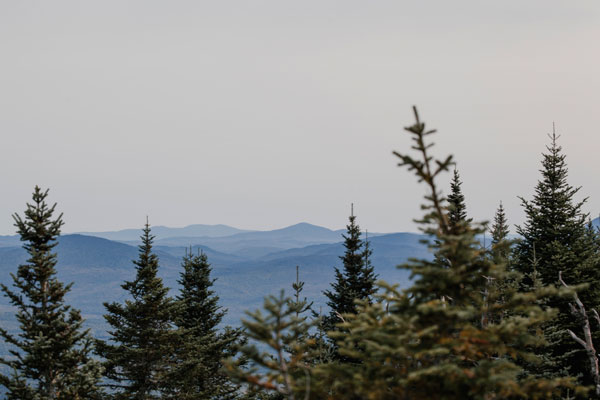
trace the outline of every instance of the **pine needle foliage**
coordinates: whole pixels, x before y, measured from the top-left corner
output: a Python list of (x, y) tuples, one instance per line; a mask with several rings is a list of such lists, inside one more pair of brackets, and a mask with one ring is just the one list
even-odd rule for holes
[[(289, 400), (305, 399), (309, 396), (315, 396), (320, 388), (312, 385), (310, 374), (311, 366), (314, 355), (315, 341), (310, 338), (310, 329), (315, 326), (315, 321), (309, 321), (307, 316), (302, 314), (307, 304), (303, 301), (298, 302), (291, 298), (285, 296), (283, 289), (278, 296), (270, 295), (264, 299), (263, 311), (259, 310), (246, 313), (249, 318), (242, 321), (246, 336), (253, 342), (241, 348), (244, 357), (237, 360), (231, 359), (226, 363), (229, 374), (235, 379), (248, 385), (250, 393), (272, 393)], [(241, 362), (247, 359), (250, 363), (250, 367), (245, 367)]]
[[(332, 364), (321, 367), (325, 371), (318, 376), (328, 377), (330, 387), (335, 387), (335, 399), (367, 398), (372, 399), (496, 399), (551, 398), (559, 393), (560, 386), (569, 384), (567, 379), (538, 379), (534, 377), (520, 378), (522, 370), (517, 363), (520, 359), (535, 363), (536, 357), (530, 350), (545, 343), (538, 333), (540, 325), (554, 316), (552, 311), (542, 309), (536, 301), (555, 292), (545, 287), (535, 292), (520, 293), (515, 290), (504, 293), (504, 301), (498, 301), (493, 291), (484, 297), (488, 279), (504, 279), (507, 272), (504, 264), (497, 264), (488, 258), (476, 237), (484, 231), (484, 225), (473, 225), (464, 220), (454, 226), (450, 225), (447, 208), (435, 180), (453, 164), (452, 156), (437, 160), (430, 153), (433, 144), (426, 139), (436, 131), (426, 129), (415, 110), (416, 123), (406, 129), (413, 139), (413, 147), (420, 157), (394, 152), (400, 159), (400, 166), (406, 166), (428, 188), (424, 217), (419, 221), (425, 234), (430, 237), (428, 244), (432, 251), (448, 262), (447, 267), (434, 260), (415, 260), (403, 266), (412, 272), (413, 285), (402, 292), (396, 286), (381, 283), (383, 292), (373, 304), (363, 302), (357, 313), (344, 316), (348, 319), (337, 335), (340, 354), (357, 359), (361, 362), (341, 366)], [(505, 318), (483, 324), (481, 316), (487, 312), (506, 314)]]
[(57, 253), (53, 253), (63, 223), (62, 214), (54, 218), (56, 204), (49, 206), (46, 202), (48, 190), (44, 191), (36, 186), (32, 196), (32, 204), (27, 203), (24, 219), (17, 214), (13, 215), (23, 246), (29, 257), (26, 263), (19, 266), (16, 274), (12, 274), (14, 291), (4, 285), (0, 285), (3, 293), (17, 309), (16, 316), (20, 331), (16, 336), (0, 327), (0, 335), (11, 348), (11, 358), (0, 359), (0, 364), (4, 365), (11, 371), (11, 375), (0, 375), (0, 383), (7, 389), (6, 398), (10, 400), (93, 399), (101, 396), (98, 386), (102, 371), (100, 364), (91, 358), (92, 342), (89, 331), (83, 328), (83, 320), (79, 310), (74, 309), (67, 305), (64, 298), (71, 288), (72, 284), (65, 285), (56, 278)]
[(161, 278), (157, 274), (159, 267), (159, 260), (152, 250), (153, 237), (151, 233), (150, 225), (146, 222), (141, 239), (142, 243), (139, 247), (139, 257), (134, 262), (136, 275), (134, 280), (125, 282), (121, 287), (131, 296), (123, 302), (104, 303), (107, 312), (104, 316), (110, 327), (110, 341), (97, 341), (98, 352), (105, 360), (106, 376), (110, 381), (108, 385), (112, 391), (113, 398), (119, 400), (132, 399), (160, 399), (167, 385), (166, 381), (173, 352), (173, 346), (177, 337), (172, 325), (174, 302), (168, 295), (168, 288), (164, 286)]
[[(310, 328), (310, 324), (296, 318), (292, 302), (282, 296), (265, 299), (265, 315), (259, 311), (250, 314), (252, 320), (244, 323), (249, 336), (272, 349), (272, 353), (260, 353), (256, 347), (246, 352), (267, 373), (240, 373), (240, 377), (256, 387), (281, 393), (286, 399), (368, 399), (377, 400), (408, 399), (415, 400), (442, 399), (446, 400), (551, 399), (560, 394), (563, 387), (573, 387), (570, 379), (544, 379), (523, 374), (519, 361), (534, 363), (538, 360), (532, 349), (545, 344), (540, 327), (555, 315), (554, 311), (540, 307), (540, 301), (557, 293), (557, 289), (544, 287), (523, 293), (512, 287), (506, 288), (501, 302), (496, 291), (483, 295), (489, 278), (500, 280), (507, 277), (506, 264), (493, 262), (476, 238), (485, 230), (483, 224), (474, 225), (464, 219), (451, 229), (446, 206), (435, 180), (452, 165), (452, 156), (437, 160), (429, 153), (433, 144), (426, 139), (436, 131), (426, 129), (415, 110), (416, 123), (406, 129), (410, 134), (419, 157), (398, 153), (400, 165), (408, 167), (428, 189), (424, 217), (419, 221), (428, 237), (427, 243), (432, 251), (449, 263), (442, 265), (434, 259), (416, 259), (403, 266), (412, 272), (413, 285), (405, 290), (399, 290), (397, 285), (379, 282), (380, 289), (372, 301), (365, 299), (356, 301), (354, 312), (340, 314), (339, 330), (330, 333), (337, 342), (339, 355), (355, 361), (350, 363), (335, 360), (314, 365), (304, 362), (311, 346), (297, 339)], [(482, 317), (486, 312), (504, 316), (482, 323)], [(297, 346), (298, 350), (286, 356), (285, 347)], [(497, 245), (507, 245), (504, 240)]]
[(200, 399), (231, 399), (236, 397), (238, 386), (232, 383), (229, 377), (222, 369), (222, 360), (235, 355), (242, 335), (240, 330), (227, 327), (219, 331), (219, 325), (227, 312), (219, 306), (219, 298), (212, 289), (215, 279), (210, 278), (212, 269), (204, 252), (194, 255), (190, 249), (183, 258), (181, 275), (178, 282), (181, 288), (180, 293), (176, 300), (176, 308), (174, 320), (177, 329), (177, 342), (172, 367), (168, 377), (168, 394), (170, 398), (185, 400)]
[(447, 196), (448, 210), (448, 222), (451, 229), (455, 226), (458, 231), (460, 229), (459, 225), (464, 222), (470, 222), (473, 220), (467, 218), (465, 198), (461, 188), (462, 184), (458, 170), (455, 168), (453, 171), (453, 175), (451, 183), (451, 193)]
[[(600, 307), (600, 272), (597, 248), (586, 226), (589, 216), (581, 210), (586, 201), (577, 201), (575, 197), (581, 188), (569, 185), (566, 158), (558, 144), (559, 136), (553, 131), (550, 144), (542, 160), (541, 177), (536, 186), (532, 200), (521, 199), (526, 215), (526, 222), (516, 230), (522, 238), (515, 247), (515, 267), (527, 276), (538, 274), (543, 286), (554, 286), (558, 284), (558, 272), (562, 271), (565, 281), (588, 285), (578, 294), (582, 302), (591, 309)], [(561, 298), (553, 298), (546, 302), (547, 306), (557, 308), (559, 312), (557, 319), (546, 325), (545, 334), (550, 343), (543, 355), (547, 360), (543, 373), (552, 376), (580, 376), (582, 383), (591, 384), (585, 352), (568, 336), (567, 329), (577, 330), (578, 323), (568, 307), (569, 299)], [(526, 279), (524, 283), (526, 288), (533, 283)], [(531, 261), (535, 258), (535, 270)]]
[(497, 245), (502, 242), (506, 241), (510, 232), (504, 208), (501, 201), (494, 216), (494, 222), (491, 229), (492, 242), (492, 246)]
[[(346, 314), (356, 313), (356, 302), (360, 300), (371, 301), (372, 297), (376, 290), (375, 282), (376, 278), (370, 259), (372, 252), (369, 246), (361, 238), (360, 228), (356, 222), (356, 217), (352, 211), (350, 216), (345, 235), (343, 235), (345, 251), (344, 255), (340, 257), (344, 269), (335, 268), (335, 280), (331, 285), (331, 289), (324, 292), (330, 311), (329, 315), (325, 316), (322, 321), (324, 328), (328, 331), (334, 331), (339, 329), (338, 324), (342, 322), (341, 315)], [(335, 340), (333, 342), (335, 348)]]

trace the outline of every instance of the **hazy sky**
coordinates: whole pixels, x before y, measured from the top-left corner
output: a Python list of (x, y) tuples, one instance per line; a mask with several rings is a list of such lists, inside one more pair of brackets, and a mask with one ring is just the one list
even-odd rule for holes
[(599, 160), (600, 146), (600, 1), (479, 1), (326, 1), (245, 0), (235, 1), (0, 1), (0, 114), (2, 191), (0, 197), (0, 234), (14, 234), (11, 213), (22, 212), (35, 184), (47, 187), (65, 215), (65, 232), (142, 227), (148, 214), (152, 224), (174, 226), (224, 223), (242, 228), (271, 229), (303, 221), (338, 229), (344, 226), (353, 201), (360, 225), (372, 231), (414, 231), (423, 189), (408, 172), (397, 167), (391, 150), (407, 150), (410, 140), (401, 128), (412, 123), (411, 106), (417, 104), (424, 120), (439, 130), (437, 154), (455, 153), (463, 179), (468, 210), (475, 219), (489, 219), (501, 199), (513, 224), (524, 220), (517, 196), (531, 197), (538, 176), (539, 162), (554, 120), (568, 159), (571, 184), (584, 186), (580, 194), (590, 197), (586, 210), (596, 215), (600, 212)]

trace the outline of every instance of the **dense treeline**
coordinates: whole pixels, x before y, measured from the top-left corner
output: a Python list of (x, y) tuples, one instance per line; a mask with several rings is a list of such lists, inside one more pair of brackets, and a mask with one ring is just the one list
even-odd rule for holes
[[(501, 201), (490, 226), (470, 219), (460, 177), (452, 156), (439, 159), (431, 155), (431, 133), (415, 112), (416, 123), (406, 129), (413, 141), (414, 154), (394, 151), (400, 166), (408, 168), (427, 189), (420, 223), (433, 257), (413, 260), (398, 267), (410, 270), (412, 280), (409, 288), (378, 280), (367, 236), (362, 234), (352, 210), (344, 237), (345, 250), (330, 288), (323, 293), (329, 307), (324, 314), (301, 295), (304, 285), (298, 274), (292, 285), (294, 296), (267, 296), (263, 309), (250, 312), (240, 328), (222, 327), (224, 312), (212, 288), (211, 267), (205, 254), (188, 251), (182, 259), (178, 293), (174, 298), (158, 276), (160, 263), (153, 251), (153, 238), (149, 223), (143, 228), (134, 279), (123, 283), (123, 302), (105, 303), (109, 340), (94, 340), (84, 328), (80, 312), (65, 303), (64, 296), (71, 289), (56, 278), (57, 254), (53, 252), (62, 224), (61, 216), (55, 217), (55, 207), (46, 203), (48, 192), (36, 187), (23, 219), (15, 213), (15, 224), (30, 258), (13, 273), (13, 289), (1, 284), (0, 288), (15, 307), (19, 333), (0, 328), (0, 335), (12, 350), (0, 363), (5, 365), (0, 380), (8, 399), (482, 399), (573, 399), (600, 398), (600, 375), (595, 345), (600, 337), (600, 317), (595, 310), (600, 304), (600, 235), (575, 197), (580, 189), (569, 186), (566, 159), (554, 133), (543, 157), (541, 175), (532, 200), (521, 199), (527, 220), (515, 230), (519, 238), (511, 241), (508, 221)], [(438, 186), (448, 171), (453, 173), (448, 197), (443, 195)], [(481, 237), (489, 232), (492, 238), (490, 246)]]

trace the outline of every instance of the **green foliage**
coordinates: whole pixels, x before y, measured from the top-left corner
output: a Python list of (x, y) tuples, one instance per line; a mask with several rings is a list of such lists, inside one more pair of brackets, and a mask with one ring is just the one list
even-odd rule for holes
[(451, 193), (447, 196), (448, 222), (451, 229), (461, 230), (459, 225), (465, 222), (470, 222), (473, 220), (467, 218), (465, 199), (461, 188), (462, 184), (458, 170), (454, 168), (451, 184)]
[(330, 314), (323, 318), (323, 325), (325, 330), (332, 331), (339, 329), (338, 324), (343, 321), (340, 315), (356, 313), (356, 300), (365, 300), (370, 301), (376, 290), (374, 268), (370, 262), (371, 250), (368, 243), (361, 240), (361, 232), (359, 227), (356, 223), (356, 216), (351, 213), (344, 238), (345, 253), (340, 258), (343, 264), (343, 271), (335, 267), (335, 280), (331, 285), (331, 289), (323, 292), (328, 299), (327, 304), (330, 308)]
[[(509, 229), (504, 209), (502, 203), (500, 203), (494, 217), (494, 221), (490, 232), (492, 237), (491, 244), (487, 255), (492, 263), (500, 265), (506, 270), (503, 278), (486, 277), (487, 283), (486, 287), (483, 292), (486, 301), (485, 305), (489, 309), (490, 304), (488, 299), (495, 298), (495, 301), (504, 303), (508, 300), (506, 295), (512, 293), (519, 288), (522, 276), (511, 268), (511, 257), (510, 257), (512, 241), (508, 240)], [(496, 323), (500, 321), (510, 313), (510, 310), (504, 310), (499, 314), (495, 314), (488, 310), (482, 317), (482, 325), (492, 320)]]
[[(515, 268), (527, 276), (538, 274), (542, 285), (547, 286), (557, 285), (559, 271), (563, 271), (563, 275), (566, 281), (587, 285), (578, 295), (588, 308), (597, 308), (600, 304), (600, 266), (597, 243), (593, 230), (586, 229), (586, 222), (589, 216), (581, 211), (586, 200), (578, 202), (574, 199), (580, 188), (574, 188), (567, 183), (568, 173), (566, 158), (557, 142), (558, 137), (554, 132), (542, 161), (541, 178), (535, 188), (535, 193), (531, 202), (521, 198), (526, 215), (526, 222), (516, 230), (522, 237), (515, 247)], [(588, 384), (592, 383), (587, 366), (588, 362), (585, 353), (572, 339), (567, 333), (567, 329), (576, 330), (579, 323), (569, 310), (568, 299), (553, 298), (546, 302), (547, 306), (557, 308), (559, 312), (558, 316), (552, 323), (545, 326), (544, 332), (550, 344), (544, 351), (543, 356), (547, 361), (543, 369), (533, 371), (550, 376), (582, 376), (581, 382)], [(530, 278), (524, 282), (526, 288), (533, 284)]]
[(122, 303), (104, 303), (108, 313), (104, 316), (110, 327), (110, 341), (97, 341), (98, 353), (105, 358), (106, 377), (110, 380), (109, 387), (114, 391), (113, 398), (118, 399), (158, 399), (167, 386), (166, 378), (169, 371), (170, 361), (177, 336), (171, 325), (174, 309), (174, 302), (168, 295), (168, 289), (157, 275), (159, 264), (157, 256), (152, 252), (153, 237), (148, 222), (141, 237), (142, 243), (139, 247), (139, 257), (134, 263), (137, 275), (133, 281), (127, 281), (121, 286), (131, 297)]
[[(245, 357), (237, 360), (230, 359), (226, 365), (231, 376), (239, 381), (248, 384), (250, 392), (261, 391), (273, 392), (291, 400), (302, 398), (308, 394), (315, 394), (315, 387), (311, 385), (310, 369), (314, 354), (315, 344), (314, 340), (309, 338), (309, 331), (316, 324), (301, 313), (307, 304), (303, 301), (296, 302), (281, 291), (279, 296), (269, 296), (264, 299), (264, 313), (259, 310), (246, 313), (250, 319), (242, 321), (247, 337), (252, 340), (259, 343), (260, 347), (253, 343), (240, 348)], [(239, 362), (246, 358), (251, 362), (251, 366), (247, 369)]]
[[(385, 291), (374, 304), (363, 303), (357, 314), (349, 315), (338, 340), (340, 353), (361, 361), (343, 368), (329, 367), (329, 376), (335, 376), (336, 398), (352, 398), (356, 396), (377, 399), (409, 398), (414, 399), (458, 399), (551, 398), (567, 380), (547, 380), (531, 377), (520, 379), (521, 369), (517, 363), (520, 359), (535, 362), (535, 356), (529, 349), (545, 344), (536, 332), (542, 323), (554, 316), (551, 311), (542, 309), (537, 303), (538, 299), (553, 293), (552, 289), (543, 289), (535, 292), (519, 293), (515, 290), (503, 294), (502, 302), (493, 291), (484, 295), (489, 279), (502, 280), (508, 275), (504, 265), (491, 262), (475, 237), (483, 232), (483, 226), (473, 226), (464, 218), (452, 225), (435, 181), (438, 175), (450, 168), (452, 156), (439, 160), (428, 154), (432, 144), (425, 139), (436, 131), (427, 131), (415, 111), (416, 123), (407, 129), (421, 158), (395, 153), (401, 160), (400, 165), (408, 167), (429, 189), (424, 207), (426, 213), (421, 222), (423, 231), (431, 237), (430, 248), (448, 263), (442, 266), (435, 260), (416, 260), (403, 267), (411, 269), (414, 285), (401, 293), (395, 286), (382, 284)], [(505, 318), (482, 323), (482, 315), (489, 312)]]
[[(309, 331), (311, 324), (297, 317), (293, 307), (295, 303), (282, 296), (265, 299), (266, 316), (259, 311), (251, 314), (253, 320), (245, 323), (249, 336), (270, 348), (272, 352), (262, 353), (255, 347), (245, 351), (265, 372), (255, 369), (250, 373), (238, 372), (240, 377), (256, 387), (277, 392), (289, 399), (482, 399), (549, 399), (561, 394), (561, 388), (572, 387), (570, 379), (546, 379), (524, 375), (520, 362), (536, 363), (539, 359), (532, 350), (545, 344), (540, 327), (556, 315), (553, 310), (541, 307), (540, 303), (558, 291), (553, 288), (542, 287), (525, 292), (518, 291), (516, 285), (507, 285), (502, 291), (490, 290), (490, 283), (519, 278), (518, 273), (507, 271), (505, 261), (496, 262), (480, 244), (476, 237), (484, 232), (484, 225), (474, 225), (464, 218), (451, 225), (448, 210), (436, 185), (436, 178), (452, 166), (452, 156), (439, 160), (430, 155), (429, 150), (433, 145), (425, 140), (433, 131), (426, 130), (415, 109), (416, 123), (407, 129), (421, 158), (395, 153), (401, 160), (400, 165), (408, 167), (429, 189), (423, 209), (426, 213), (420, 222), (429, 238), (429, 247), (439, 258), (413, 260), (404, 266), (412, 271), (413, 285), (402, 292), (396, 285), (380, 282), (381, 291), (375, 296), (375, 302), (368, 299), (357, 300), (350, 312), (337, 315), (342, 322), (337, 330), (329, 333), (336, 342), (339, 355), (354, 362), (337, 359), (316, 364), (305, 362), (310, 356), (312, 342), (299, 340)], [(495, 245), (506, 250), (509, 244), (500, 234)], [(286, 347), (295, 351), (285, 352)]]
[(225, 313), (219, 305), (219, 298), (211, 289), (214, 283), (210, 276), (211, 267), (204, 252), (194, 256), (191, 251), (185, 255), (182, 263), (183, 271), (178, 282), (181, 286), (180, 294), (177, 298), (175, 316), (174, 320), (177, 327), (177, 343), (171, 370), (168, 376), (168, 396), (177, 399), (228, 399), (235, 398), (238, 388), (222, 370), (221, 360), (235, 355), (242, 334), (240, 330), (227, 328), (222, 331), (217, 330)]
[(52, 253), (63, 225), (62, 214), (53, 220), (56, 204), (49, 208), (45, 200), (49, 193), (36, 186), (32, 196), (33, 204), (27, 204), (24, 219), (15, 213), (13, 217), (24, 248), (29, 255), (27, 263), (19, 266), (16, 275), (12, 273), (13, 285), (18, 291), (13, 291), (4, 285), (0, 286), (5, 295), (17, 309), (16, 316), (21, 332), (15, 336), (0, 327), (0, 335), (6, 343), (12, 346), (10, 358), (0, 360), (12, 373), (8, 375), (0, 375), (0, 383), (7, 388), (6, 399), (37, 400), (64, 399), (95, 399), (101, 395), (98, 385), (102, 370), (100, 364), (91, 359), (92, 343), (88, 330), (83, 330), (83, 320), (79, 311), (66, 304), (64, 299), (72, 284), (65, 285), (56, 278), (57, 253)]
[(491, 230), (492, 240), (492, 245), (495, 245), (507, 240), (509, 229), (505, 212), (502, 202), (501, 201), (494, 217), (494, 223)]

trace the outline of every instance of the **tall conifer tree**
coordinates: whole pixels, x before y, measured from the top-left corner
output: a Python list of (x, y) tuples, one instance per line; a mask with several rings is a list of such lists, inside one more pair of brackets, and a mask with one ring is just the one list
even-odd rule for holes
[[(447, 214), (447, 218), (450, 231), (454, 233), (459, 234), (472, 219), (467, 218), (465, 198), (462, 192), (462, 182), (458, 170), (454, 168), (450, 188), (450, 193), (446, 199), (445, 210)], [(442, 252), (435, 252), (434, 258), (438, 264), (446, 268), (451, 266), (450, 260), (443, 258)]]
[(504, 208), (501, 201), (494, 217), (494, 222), (491, 229), (492, 245), (495, 245), (507, 239), (509, 233), (509, 229)]
[[(425, 139), (435, 131), (426, 129), (415, 110), (416, 123), (408, 128), (420, 157), (397, 152), (401, 166), (407, 166), (428, 188), (422, 223), (424, 233), (430, 238), (430, 248), (449, 261), (450, 269), (429, 258), (412, 260), (401, 267), (410, 269), (413, 278), (411, 287), (401, 291), (396, 284), (382, 283), (382, 291), (376, 295), (378, 302), (360, 301), (355, 312), (343, 315), (345, 321), (339, 330), (331, 333), (336, 338), (339, 354), (357, 362), (348, 363), (326, 362), (313, 366), (303, 363), (303, 358), (284, 357), (280, 350), (289, 341), (303, 349), (296, 333), (310, 330), (310, 325), (296, 319), (289, 299), (269, 297), (265, 302), (265, 312), (250, 313), (254, 320), (245, 323), (251, 337), (274, 349), (274, 357), (260, 352), (255, 348), (247, 353), (263, 368), (246, 371), (234, 370), (240, 378), (256, 387), (281, 393), (288, 399), (390, 400), (401, 399), (421, 400), (440, 399), (444, 400), (555, 399), (564, 385), (571, 386), (570, 379), (543, 379), (533, 376), (525, 376), (518, 362), (522, 360), (534, 361), (536, 357), (530, 350), (545, 343), (537, 332), (540, 324), (551, 319), (555, 312), (541, 308), (538, 301), (558, 291), (549, 287), (523, 294), (509, 287), (502, 301), (481, 294), (489, 278), (502, 279), (507, 276), (506, 264), (493, 262), (476, 238), (484, 229), (482, 224), (459, 223), (460, 231), (452, 232), (448, 220), (448, 214), (435, 180), (452, 165), (452, 156), (437, 160), (428, 153), (432, 144)], [(480, 324), (480, 315), (490, 311), (507, 317)], [(505, 240), (497, 245), (508, 246)]]
[(509, 228), (504, 208), (502, 202), (500, 203), (494, 217), (494, 222), (491, 229), (491, 250), (492, 256), (495, 262), (508, 261), (509, 253), (509, 248), (501, 245), (508, 240)]
[(330, 308), (330, 314), (324, 317), (323, 324), (327, 330), (336, 330), (336, 325), (342, 321), (341, 315), (356, 312), (356, 300), (370, 300), (376, 290), (375, 285), (376, 275), (369, 259), (371, 252), (370, 248), (364, 246), (364, 242), (360, 238), (361, 232), (352, 209), (346, 233), (343, 237), (344, 241), (345, 253), (340, 258), (343, 264), (343, 271), (335, 267), (335, 281), (331, 284), (332, 288), (324, 293), (328, 300), (327, 304)]
[[(544, 343), (535, 333), (541, 322), (547, 321), (553, 314), (541, 308), (536, 302), (552, 290), (545, 290), (523, 294), (508, 287), (503, 301), (498, 301), (497, 292), (485, 293), (489, 280), (502, 280), (508, 275), (504, 263), (497, 264), (487, 257), (477, 238), (484, 230), (484, 226), (466, 221), (452, 225), (441, 195), (436, 185), (436, 178), (452, 165), (452, 157), (436, 159), (428, 153), (433, 144), (425, 140), (436, 130), (427, 130), (415, 110), (416, 124), (405, 129), (412, 135), (414, 147), (420, 154), (415, 158), (405, 153), (395, 153), (400, 159), (399, 165), (408, 167), (428, 188), (424, 209), (426, 213), (420, 221), (423, 231), (430, 239), (430, 249), (448, 262), (449, 267), (429, 259), (416, 259), (403, 266), (412, 272), (413, 285), (401, 292), (396, 285), (385, 284), (380, 300), (371, 304), (363, 303), (356, 314), (349, 316), (337, 336), (340, 354), (361, 361), (345, 365), (326, 365), (314, 372), (317, 377), (324, 377), (337, 392), (335, 398), (403, 399), (530, 399), (553, 398), (562, 384), (568, 384), (568, 380), (548, 380), (522, 376), (518, 361), (536, 359), (529, 350)], [(481, 323), (481, 314), (508, 314), (504, 318)], [(508, 246), (505, 240), (497, 245)]]
[(124, 283), (122, 287), (131, 297), (123, 302), (104, 303), (108, 313), (104, 316), (110, 327), (110, 341), (98, 341), (99, 354), (105, 358), (106, 376), (110, 381), (109, 385), (114, 391), (114, 399), (162, 399), (162, 393), (167, 385), (166, 380), (176, 337), (172, 324), (174, 309), (174, 302), (168, 295), (168, 288), (164, 286), (161, 278), (157, 276), (159, 260), (152, 250), (153, 237), (148, 223), (146, 223), (141, 239), (142, 243), (139, 247), (139, 258), (134, 262), (136, 273), (135, 279)]
[(168, 377), (169, 393), (171, 397), (182, 400), (203, 399), (234, 399), (238, 386), (232, 383), (227, 375), (223, 373), (221, 360), (234, 356), (241, 337), (241, 331), (229, 328), (219, 331), (218, 327), (226, 313), (219, 305), (219, 298), (212, 289), (215, 279), (211, 279), (211, 267), (205, 253), (194, 255), (190, 249), (183, 259), (179, 283), (181, 288), (176, 304), (177, 309), (174, 320), (178, 328), (177, 347), (175, 354), (173, 368)]
[(462, 183), (458, 170), (454, 168), (451, 184), (451, 191), (447, 198), (448, 206), (448, 220), (451, 228), (456, 229), (457, 225), (467, 222), (471, 222), (471, 219), (467, 218), (465, 199), (461, 189)]
[(12, 275), (15, 292), (2, 284), (1, 289), (16, 309), (16, 317), (21, 331), (17, 334), (12, 334), (0, 327), (0, 335), (8, 345), (12, 346), (12, 358), (0, 360), (10, 371), (11, 375), (0, 375), (0, 383), (7, 388), (6, 398), (10, 400), (94, 399), (100, 396), (98, 385), (101, 374), (100, 364), (91, 359), (92, 342), (88, 330), (83, 329), (83, 320), (79, 311), (67, 305), (64, 298), (73, 284), (65, 285), (56, 278), (57, 253), (53, 253), (63, 223), (62, 214), (53, 219), (56, 205), (49, 207), (46, 202), (48, 190), (44, 191), (36, 186), (32, 196), (33, 204), (27, 204), (24, 220), (17, 214), (13, 215), (17, 229), (29, 257), (26, 264), (19, 265), (16, 275)]
[[(581, 211), (585, 201), (578, 201), (574, 199), (580, 188), (573, 188), (567, 181), (568, 173), (566, 158), (557, 142), (558, 136), (553, 131), (547, 153), (543, 154), (541, 177), (535, 188), (535, 193), (531, 202), (521, 198), (526, 215), (525, 224), (516, 228), (522, 238), (515, 248), (515, 267), (527, 276), (537, 275), (544, 286), (553, 286), (558, 284), (558, 272), (563, 271), (564, 281), (590, 285), (579, 294), (586, 307), (593, 308), (600, 306), (600, 271), (594, 249), (586, 239), (586, 222), (589, 216)], [(553, 298), (546, 304), (559, 310), (558, 318), (546, 326), (545, 333), (550, 344), (544, 356), (550, 361), (546, 363), (544, 370), (552, 375), (562, 375), (583, 376), (582, 382), (591, 384), (587, 368), (587, 359), (585, 353), (568, 335), (567, 329), (577, 330), (577, 323), (568, 306), (568, 299)]]

